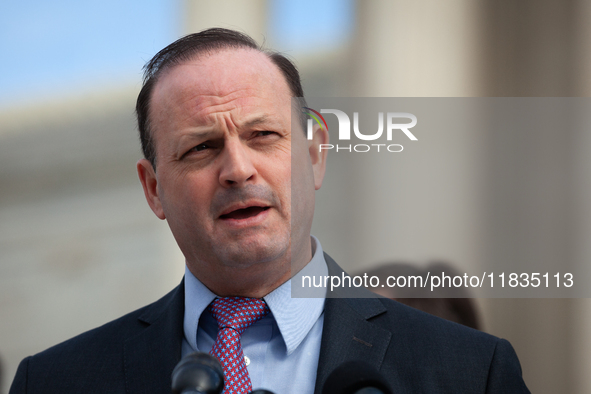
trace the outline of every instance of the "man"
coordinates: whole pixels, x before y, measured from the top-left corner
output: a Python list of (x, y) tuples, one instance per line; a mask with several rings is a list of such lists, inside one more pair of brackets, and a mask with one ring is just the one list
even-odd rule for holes
[[(144, 157), (136, 166), (148, 203), (158, 218), (166, 220), (186, 260), (186, 276), (180, 286), (155, 303), (22, 361), (10, 393), (115, 393), (170, 392), (171, 372), (182, 356), (194, 351), (210, 352), (223, 361), (227, 392), (247, 392), (253, 388), (264, 388), (279, 394), (320, 392), (329, 373), (347, 361), (360, 360), (379, 370), (395, 393), (428, 392), (464, 392), (513, 393), (528, 392), (522, 380), (519, 362), (508, 342), (432, 317), (387, 299), (291, 298), (291, 275), (300, 272), (339, 274), (340, 268), (323, 251), (319, 241), (310, 236), (315, 192), (323, 182), (326, 157), (317, 147), (328, 142), (327, 130), (315, 129), (312, 140), (307, 140), (302, 128), (291, 126), (292, 97), (303, 97), (298, 72), (284, 56), (263, 51), (248, 37), (226, 29), (211, 29), (182, 38), (161, 51), (147, 64), (144, 84), (136, 107)], [(250, 317), (248, 322), (234, 328), (238, 309)]]

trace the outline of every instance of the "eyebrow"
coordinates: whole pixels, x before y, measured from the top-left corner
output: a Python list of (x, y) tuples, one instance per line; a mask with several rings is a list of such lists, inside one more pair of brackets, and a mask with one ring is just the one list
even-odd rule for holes
[(212, 135), (218, 134), (218, 131), (214, 129), (208, 129), (204, 130), (196, 130), (186, 134), (181, 137), (181, 139), (187, 138), (190, 139), (201, 139), (206, 138), (204, 139), (210, 138), (211, 134)]
[(247, 128), (255, 126), (268, 121), (269, 119), (270, 118), (266, 115), (265, 115), (258, 117), (248, 121), (243, 124), (242, 127), (247, 127)]
[[(209, 139), (212, 135), (216, 135), (220, 132), (218, 130), (206, 126), (204, 127), (199, 127), (205, 130), (194, 130), (193, 132), (185, 134), (181, 139), (183, 140), (187, 139), (191, 140), (200, 139)], [(262, 124), (269, 122), (274, 123), (274, 119), (267, 115), (263, 115), (247, 121), (240, 125), (239, 128), (250, 128)]]

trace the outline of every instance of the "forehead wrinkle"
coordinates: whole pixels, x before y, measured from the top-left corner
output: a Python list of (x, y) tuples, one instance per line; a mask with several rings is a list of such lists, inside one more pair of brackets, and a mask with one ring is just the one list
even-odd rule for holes
[(278, 68), (266, 55), (254, 50), (242, 49), (230, 49), (217, 51), (203, 56), (198, 56), (192, 59), (174, 66), (167, 70), (160, 78), (159, 86), (164, 79), (172, 79), (171, 83), (167, 84), (168, 88), (178, 92), (184, 96), (188, 94), (188, 101), (197, 96), (223, 99), (227, 96), (232, 96), (244, 91), (246, 96), (264, 95), (273, 95), (277, 93), (278, 83), (286, 89), (287, 94), (291, 96), (291, 92), (284, 77)]
[[(236, 80), (247, 80), (252, 77), (256, 77), (255, 86), (267, 85), (271, 87), (273, 92), (275, 85), (279, 82), (285, 85), (291, 96), (291, 92), (283, 74), (267, 55), (256, 50), (248, 48), (228, 48), (213, 52), (199, 54), (192, 58), (165, 70), (158, 80), (166, 79), (172, 77), (176, 84), (180, 85), (183, 90), (196, 88), (202, 91), (209, 91), (217, 96), (224, 96), (223, 92), (236, 85)], [(190, 75), (192, 87), (187, 86), (186, 74)], [(196, 72), (182, 72), (184, 68), (196, 70)], [(216, 74), (216, 78), (210, 78), (212, 74)]]
[[(208, 123), (212, 119), (216, 119), (218, 115), (222, 115), (227, 114), (235, 125), (249, 127), (259, 123), (263, 120), (269, 117), (263, 109), (264, 106), (257, 103), (258, 97), (247, 97), (242, 96), (231, 98), (227, 101), (216, 104), (199, 103), (196, 107), (195, 119), (204, 123)], [(255, 122), (249, 119), (254, 116), (260, 118)], [(253, 108), (252, 113), (248, 111)]]
[[(194, 101), (197, 101), (194, 107), (196, 113), (202, 113), (207, 116), (213, 113), (222, 112), (230, 112), (234, 110), (239, 110), (253, 105), (252, 101), (260, 98), (254, 94), (250, 94), (247, 92), (253, 89), (240, 89), (224, 96), (219, 96), (207, 95), (209, 96), (198, 95), (201, 99), (198, 98)], [(241, 91), (245, 91), (246, 95), (239, 94)]]
[[(279, 91), (287, 94), (286, 100), (292, 95), (280, 70), (264, 55), (258, 52), (251, 52), (245, 60), (237, 61), (236, 55), (243, 53), (241, 49), (230, 51), (221, 51), (193, 59), (175, 66), (165, 72), (156, 85), (153, 97), (158, 96), (162, 103), (157, 122), (161, 121), (165, 124), (172, 120), (177, 127), (183, 125), (208, 126), (217, 121), (209, 115), (219, 112), (228, 112), (235, 125), (239, 120), (244, 124), (252, 117), (268, 112), (273, 123), (283, 123), (275, 115), (277, 100), (285, 98), (278, 96)], [(249, 112), (249, 107), (254, 107), (255, 111)], [(249, 63), (248, 58), (256, 60)], [(251, 56), (260, 57), (255, 59)]]
[[(224, 96), (236, 90), (237, 83), (242, 86), (251, 86), (248, 80), (254, 77), (256, 86), (268, 85), (273, 86), (273, 73), (280, 73), (280, 69), (272, 70), (274, 65), (270, 65), (267, 60), (253, 64), (247, 59), (226, 59), (222, 56), (217, 56), (214, 54), (205, 58), (197, 58), (173, 67), (168, 73), (174, 75), (175, 84), (179, 84), (182, 89), (188, 90), (193, 89), (205, 92), (215, 96)], [(185, 76), (190, 75), (190, 85), (188, 85)], [(240, 54), (240, 51), (238, 51), (230, 54)], [(218, 55), (224, 55), (225, 52), (219, 52)], [(183, 71), (186, 67), (188, 71)], [(210, 77), (215, 74), (215, 78)]]

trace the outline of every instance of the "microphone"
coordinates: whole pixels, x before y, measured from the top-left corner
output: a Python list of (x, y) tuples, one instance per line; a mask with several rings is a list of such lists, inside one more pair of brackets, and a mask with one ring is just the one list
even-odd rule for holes
[(323, 386), (322, 394), (393, 394), (385, 378), (373, 367), (369, 364), (361, 361), (350, 361), (339, 366), (331, 372)]
[(224, 385), (223, 370), (220, 364), (216, 358), (207, 353), (197, 352), (193, 352), (185, 357), (177, 364), (172, 373), (172, 390), (173, 394), (221, 394)]
[(255, 389), (257, 390), (253, 390), (250, 394), (274, 394), (273, 392), (265, 389)]

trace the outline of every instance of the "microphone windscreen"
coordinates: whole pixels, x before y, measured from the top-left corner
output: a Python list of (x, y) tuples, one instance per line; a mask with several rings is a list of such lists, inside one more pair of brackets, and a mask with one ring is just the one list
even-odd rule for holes
[(195, 352), (184, 357), (177, 365), (173, 371), (172, 376), (172, 392), (175, 394), (187, 394), (191, 393), (208, 394), (219, 394), (222, 392), (224, 383), (222, 367), (216, 358), (207, 353)]
[(393, 394), (385, 378), (373, 367), (367, 363), (360, 361), (350, 361), (339, 366), (332, 371), (325, 382), (321, 394)]

